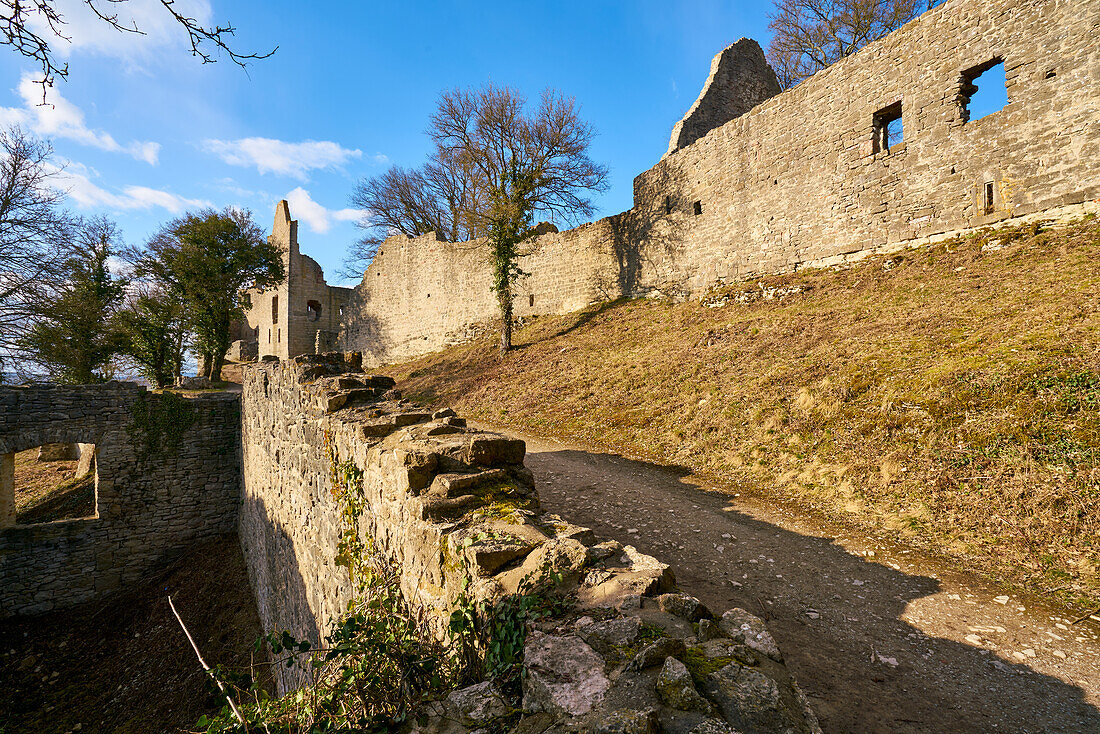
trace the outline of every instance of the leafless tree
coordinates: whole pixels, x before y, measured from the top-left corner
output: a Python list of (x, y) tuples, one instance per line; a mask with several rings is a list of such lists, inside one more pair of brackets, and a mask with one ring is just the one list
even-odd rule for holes
[(48, 144), (26, 135), (17, 127), (0, 133), (0, 369), (18, 369), (19, 344), (34, 322), (35, 306), (43, 301), (45, 294), (64, 278), (65, 265), (72, 252), (76, 223), (61, 207), (64, 195), (52, 182), (53, 169), (49, 163), (52, 150)]
[(592, 161), (587, 154), (595, 130), (581, 119), (573, 99), (547, 89), (534, 110), (526, 111), (527, 99), (514, 89), (491, 85), (478, 89), (458, 89), (442, 93), (435, 113), (431, 116), (428, 132), (437, 148), (426, 168), (409, 173), (392, 170), (375, 180), (361, 183), (355, 201), (368, 212), (368, 222), (376, 222), (379, 236), (389, 231), (417, 235), (434, 230), (446, 239), (478, 237), (486, 244), (502, 321), (500, 347), (503, 352), (511, 348), (513, 303), (511, 285), (524, 274), (518, 264), (522, 245), (536, 234), (535, 217), (572, 225), (594, 213), (594, 206), (587, 194), (607, 189), (607, 168)]
[(443, 240), (455, 242), (473, 239), (483, 234), (470, 212), (477, 209), (475, 186), (467, 168), (458, 161), (437, 152), (425, 165), (411, 171), (395, 165), (379, 176), (359, 181), (351, 199), (353, 205), (367, 213), (358, 224), (365, 231), (363, 237), (350, 248), (343, 272), (350, 277), (359, 276), (373, 258), (384, 239), (397, 234), (415, 236), (433, 231)]
[(774, 12), (769, 15), (769, 28), (773, 34), (767, 56), (783, 89), (791, 87), (820, 70), (853, 53), (869, 43), (900, 27), (934, 5), (939, 0), (777, 0)]
[[(0, 0), (0, 44), (9, 45), (21, 55), (38, 63), (43, 74), (38, 82), (43, 85), (43, 100), (47, 87), (53, 86), (57, 78), (67, 79), (68, 63), (58, 63), (50, 38), (33, 27), (32, 19), (39, 18), (56, 38), (68, 40), (66, 33), (67, 20), (58, 8), (58, 0)], [(219, 53), (243, 67), (251, 60), (267, 58), (276, 51), (277, 47), (266, 53), (242, 53), (234, 50), (230, 44), (236, 30), (231, 24), (206, 26), (180, 9), (175, 0), (158, 0), (165, 10), (188, 34), (192, 55), (199, 58), (203, 64), (215, 62)], [(82, 0), (99, 21), (122, 33), (145, 35), (133, 20), (121, 20), (117, 9), (133, 0)]]

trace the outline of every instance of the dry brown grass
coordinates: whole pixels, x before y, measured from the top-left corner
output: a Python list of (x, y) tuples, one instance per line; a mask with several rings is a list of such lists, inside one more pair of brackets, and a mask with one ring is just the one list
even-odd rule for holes
[(75, 480), (77, 461), (59, 461), (41, 462), (37, 460), (38, 448), (16, 453), (14, 471), (15, 499), (18, 524), (28, 524), (91, 516), (95, 515), (95, 473)]
[[(732, 286), (691, 304), (626, 300), (568, 316), (537, 319), (518, 334), (519, 349), (501, 359), (488, 341), (458, 347), (390, 368), (408, 394), (496, 424), (603, 445), (630, 455), (688, 467), (740, 492), (792, 500), (846, 521), (890, 532), (1041, 592), (1076, 598), (1100, 599), (1100, 268), (1100, 225), (1086, 221), (1047, 231), (1032, 226), (987, 233), (861, 263), (847, 270), (811, 270)], [(759, 297), (764, 291), (786, 294), (768, 301)]]

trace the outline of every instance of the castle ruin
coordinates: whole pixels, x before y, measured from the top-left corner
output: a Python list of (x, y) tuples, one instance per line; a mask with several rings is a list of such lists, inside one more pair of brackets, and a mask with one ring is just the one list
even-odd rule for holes
[[(693, 297), (722, 282), (816, 266), (833, 266), (1020, 218), (1066, 218), (1100, 210), (1100, 51), (1093, 39), (1100, 25), (1100, 3), (994, 1), (980, 4), (950, 0), (783, 93), (758, 44), (745, 38), (718, 53), (699, 97), (673, 131), (665, 156), (635, 179), (632, 209), (567, 231), (547, 231), (531, 241), (519, 265), (530, 275), (514, 285), (516, 317), (567, 313), (601, 301), (650, 295)], [(476, 242), (443, 242), (434, 234), (388, 237), (354, 290), (328, 287), (315, 261), (300, 255), (286, 201), (277, 206), (274, 238), (288, 244), (291, 278), (278, 292), (255, 293), (247, 322), (261, 355), (294, 356), (332, 345), (361, 352), (376, 364), (404, 359), (467, 340), (475, 327), (498, 316), (484, 249)], [(982, 72), (1003, 65), (1007, 105), (979, 119), (971, 119), (970, 101)], [(316, 322), (310, 304), (323, 304)]]
[(351, 289), (328, 285), (321, 267), (316, 261), (300, 252), (298, 240), (298, 223), (290, 218), (289, 203), (283, 199), (276, 207), (272, 233), (268, 240), (282, 251), (286, 278), (276, 289), (251, 289), (245, 293), (247, 306), (244, 319), (233, 323), (231, 336), (232, 344), (226, 362), (233, 363), (247, 362), (267, 356), (286, 358), (297, 355), (328, 352), (336, 348), (345, 305), (351, 294)]

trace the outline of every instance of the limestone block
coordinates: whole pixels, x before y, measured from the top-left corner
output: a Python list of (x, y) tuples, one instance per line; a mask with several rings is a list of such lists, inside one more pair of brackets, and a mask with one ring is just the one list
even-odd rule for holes
[(740, 642), (778, 662), (782, 662), (782, 655), (775, 641), (770, 634), (762, 620), (742, 609), (736, 608), (725, 612), (719, 622), (719, 626), (723, 633), (735, 641)]
[(612, 683), (604, 673), (604, 660), (589, 646), (576, 636), (554, 636), (534, 630), (529, 633), (524, 649), (524, 663), (527, 674), (523, 682), (523, 708), (528, 711), (583, 716), (601, 701)]
[(711, 711), (711, 706), (697, 691), (686, 665), (674, 657), (667, 657), (656, 682), (656, 688), (661, 701), (666, 705), (672, 708), (684, 711)]

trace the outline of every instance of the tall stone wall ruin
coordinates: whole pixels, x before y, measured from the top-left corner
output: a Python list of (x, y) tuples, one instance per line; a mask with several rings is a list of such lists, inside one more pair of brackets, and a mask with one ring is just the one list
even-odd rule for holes
[[(517, 315), (566, 312), (608, 298), (658, 293), (695, 296), (719, 282), (812, 266), (833, 265), (1021, 217), (1064, 217), (1100, 209), (1100, 47), (1094, 41), (1100, 25), (1100, 2), (993, 0), (979, 4), (948, 0), (886, 37), (728, 121), (712, 116), (717, 126), (675, 150), (635, 179), (633, 209), (566, 232), (546, 234), (534, 240), (520, 267), (531, 274), (516, 286)], [(495, 318), (495, 306), (478, 243), (443, 243), (431, 236), (389, 238), (355, 290), (344, 317), (345, 348), (360, 350), (376, 361), (390, 361), (438, 349), (464, 337), (473, 325)], [(974, 73), (1000, 60), (1005, 64), (1008, 106), (981, 119), (968, 119), (966, 95)], [(879, 121), (900, 104), (904, 141), (887, 149), (877, 144)], [(716, 94), (720, 75), (712, 77), (701, 100)]]
[(301, 354), (329, 351), (335, 347), (340, 330), (344, 307), (351, 289), (328, 285), (323, 270), (315, 260), (301, 253), (298, 241), (298, 222), (291, 219), (288, 201), (282, 200), (276, 207), (272, 232), (269, 240), (281, 250), (286, 278), (278, 287), (264, 290), (254, 289), (246, 293), (249, 305), (242, 320), (234, 323), (233, 345), (228, 356), (230, 360), (245, 362), (258, 356), (275, 356), (282, 359)]

